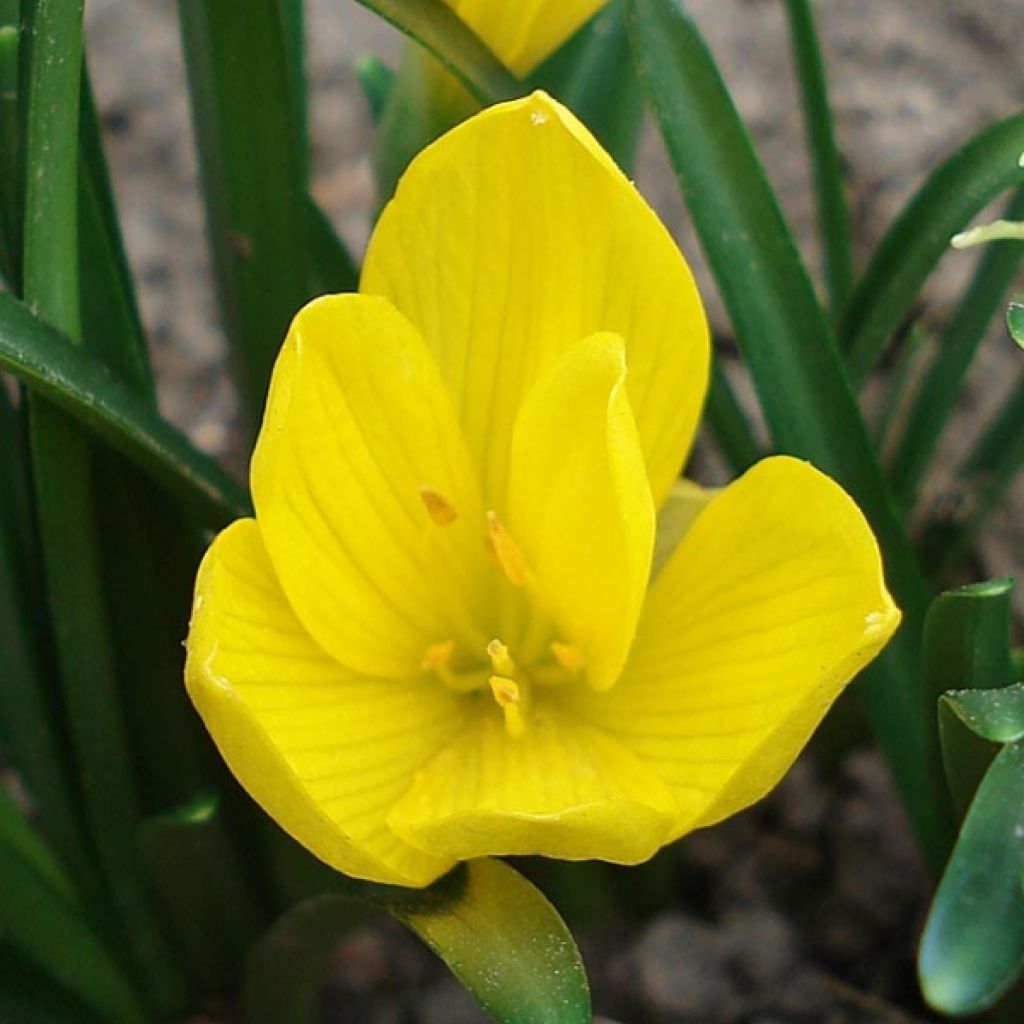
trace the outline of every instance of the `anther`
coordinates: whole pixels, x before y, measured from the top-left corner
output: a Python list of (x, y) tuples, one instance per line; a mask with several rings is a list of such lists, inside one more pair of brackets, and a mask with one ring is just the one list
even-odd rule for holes
[(523, 587), (526, 580), (526, 562), (521, 550), (493, 510), (488, 510), (487, 515), (487, 539), (489, 548), (497, 564), (510, 583), (517, 587)]
[(430, 644), (425, 651), (420, 667), (425, 671), (440, 672), (448, 667), (455, 644), (453, 640), (449, 639), (441, 642)]
[(514, 680), (493, 674), (489, 680), (490, 689), (503, 714), (507, 731), (510, 736), (516, 738), (522, 736), (525, 729), (525, 722), (522, 705), (522, 694), (518, 685)]
[(511, 677), (515, 675), (516, 667), (506, 645), (495, 637), (488, 644), (486, 649), (494, 672), (499, 676)]
[(578, 674), (585, 666), (585, 658), (582, 651), (574, 645), (555, 640), (550, 646), (553, 655), (560, 666), (573, 674)]
[(458, 518), (458, 512), (449, 500), (432, 488), (424, 486), (420, 488), (420, 495), (430, 517), (436, 525), (441, 526), (449, 525)]

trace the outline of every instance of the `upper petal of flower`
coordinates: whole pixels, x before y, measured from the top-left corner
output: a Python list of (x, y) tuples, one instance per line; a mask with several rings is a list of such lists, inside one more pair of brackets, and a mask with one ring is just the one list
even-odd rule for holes
[(503, 507), (512, 430), (524, 396), (570, 346), (589, 335), (607, 330), (624, 338), (630, 372), (627, 388), (656, 504), (660, 504), (682, 466), (695, 429), (707, 383), (709, 344), (705, 315), (688, 266), (663, 225), (590, 134), (569, 111), (541, 92), (530, 97), (487, 109), (440, 139), (414, 160), (379, 221), (369, 246), (360, 290), (387, 296), (417, 327), (436, 356), (453, 400), (489, 507)]
[(254, 520), (240, 520), (220, 534), (204, 558), (199, 574), (187, 650), (186, 681), (191, 697), (229, 767), (255, 800), (291, 835), (334, 869), (364, 879), (413, 886), (425, 885), (451, 867), (452, 859), (425, 854), (400, 840), (385, 824), (386, 814), (411, 783), (414, 773), (460, 730), (463, 717), (458, 698), (444, 687), (427, 685), (423, 679), (407, 681), (360, 678), (338, 664), (317, 645), (297, 619), (278, 584)]
[(472, 471), (452, 408), (432, 357), (414, 328), (383, 298), (344, 294), (315, 300), (297, 314), (275, 367), (265, 419), (253, 459), (251, 478), (257, 518), (274, 570), (296, 614), (319, 643), (339, 661), (362, 673), (406, 678), (418, 672), (428, 645), (456, 638), (481, 649), (488, 639), (474, 620), (487, 567), (481, 541), (483, 514)]
[(609, 0), (444, 0), (488, 45), (504, 64), (518, 76), (526, 75), (552, 53)]
[(507, 516), (510, 533), (521, 546), (527, 566), (527, 586), (536, 604), (553, 618), (560, 631), (558, 641), (571, 643), (580, 652), (588, 684), (602, 690), (614, 684), (629, 652), (646, 591), (654, 540), (654, 510), (626, 387), (627, 376), (623, 341), (615, 335), (599, 334), (574, 345), (526, 397), (513, 433)]
[(653, 583), (629, 662), (618, 685), (605, 695), (576, 689), (557, 692), (566, 710), (611, 733), (668, 783), (682, 808), (673, 835), (713, 823), (759, 799), (782, 777), (845, 684), (882, 649), (901, 619), (885, 587), (877, 544), (859, 509), (838, 485), (806, 463), (785, 456), (764, 460), (709, 502)]

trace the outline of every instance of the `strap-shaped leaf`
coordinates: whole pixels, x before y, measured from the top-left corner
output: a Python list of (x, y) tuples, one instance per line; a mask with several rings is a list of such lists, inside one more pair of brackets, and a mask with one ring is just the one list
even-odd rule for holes
[(853, 274), (852, 246), (848, 207), (844, 191), (841, 161), (836, 142), (823, 57), (810, 0), (786, 0), (791, 46), (806, 126), (807, 150), (810, 159), (817, 198), (818, 227), (822, 245), (831, 309), (841, 310), (851, 287)]
[(446, 962), (497, 1024), (590, 1024), (591, 1015), (588, 985), (580, 956), (565, 924), (544, 896), (516, 871), (498, 860), (469, 861), (424, 891), (344, 881), (344, 895), (326, 895), (307, 900), (282, 918), (257, 948), (249, 964), (244, 995), (245, 1024), (311, 1024), (312, 992), (331, 948), (357, 921), (350, 901), (356, 899), (384, 910), (411, 929)]
[(996, 751), (992, 744), (995, 735), (984, 728), (984, 708), (991, 706), (997, 714), (1009, 691), (1003, 689), (1015, 679), (1010, 657), (1010, 637), (1012, 580), (994, 580), (948, 591), (935, 599), (928, 612), (923, 639), (924, 713), (932, 727), (939, 729), (945, 774), (957, 814), (961, 819)]
[(293, 315), (311, 295), (309, 289), (306, 202), (307, 153), (296, 95), (295, 26), (278, 0), (179, 0), (178, 7), (205, 205), (221, 314), (231, 347), (242, 370), (241, 396), (252, 427), (259, 421), (274, 360)]
[(205, 991), (230, 992), (236, 987), (243, 957), (260, 932), (261, 915), (246, 884), (245, 872), (235, 854), (217, 795), (209, 791), (168, 813), (143, 819), (138, 836), (141, 855), (190, 971)]
[(624, 0), (613, 0), (529, 77), (529, 85), (546, 90), (570, 108), (590, 129), (626, 174), (631, 174), (643, 119), (644, 96), (632, 64), (626, 25), (626, 6)]
[(940, 1012), (954, 1014), (975, 1013), (990, 1006), (1011, 987), (1024, 965), (1024, 891), (1021, 884), (1021, 868), (1024, 863), (1024, 742), (1016, 741), (1004, 747), (990, 766), (971, 805), (929, 914), (920, 948), (918, 966), (922, 989), (929, 1003)]
[(513, 98), (522, 93), (523, 87), (482, 41), (443, 0), (357, 0), (363, 5), (389, 22), (429, 51), (466, 86), (481, 104), (490, 104)]
[(137, 995), (121, 971), (120, 966), (84, 920), (65, 879), (37, 838), (32, 834), (0, 786), (0, 915), (0, 932), (6, 942), (94, 1012), (99, 1020), (113, 1024), (142, 1024), (147, 1019)]
[(878, 740), (887, 752), (923, 844), (938, 862), (948, 832), (935, 735), (923, 729), (917, 664), (920, 629), (929, 596), (921, 571), (893, 509), (857, 404), (846, 379), (835, 341), (780, 209), (718, 69), (695, 25), (683, 12), (677, 0), (629, 0), (629, 23), (636, 62), (694, 223), (747, 362), (778, 450), (810, 460), (841, 483), (861, 506), (881, 543), (891, 588), (904, 613), (904, 625), (888, 648), (860, 679)]
[[(1024, 257), (1024, 245), (1017, 241), (998, 241), (989, 246), (982, 255), (970, 284), (959, 301), (956, 313), (941, 335), (934, 361), (915, 396), (891, 464), (890, 475), (898, 499), (906, 508), (911, 506), (938, 442), (961, 393), (963, 381), (997, 310), (1001, 305)], [(1024, 189), (1018, 189), (1007, 210), (1007, 217), (1024, 217)]]
[(1007, 326), (1011, 335), (1018, 345), (1024, 348), (1024, 303), (1020, 303), (1019, 299), (1010, 303), (1006, 316)]
[(913, 307), (924, 283), (948, 247), (951, 237), (1005, 189), (1024, 182), (1024, 170), (1017, 161), (1024, 148), (1024, 114), (1015, 115), (984, 129), (931, 174), (884, 235), (848, 301), (838, 333), (855, 386), (864, 382), (885, 346)]
[(215, 461), (198, 451), (183, 435), (157, 414), (150, 403), (139, 397), (92, 355), (77, 349), (10, 295), (0, 293), (0, 367), (21, 379), (28, 387), (51, 401), (109, 443), (175, 495), (181, 498), (208, 526), (218, 527), (249, 512), (251, 507), (245, 491)]
[[(116, 676), (113, 642), (104, 599), (104, 579), (98, 546), (90, 439), (65, 413), (34, 394), (28, 400), (36, 512), (65, 718), (73, 749), (83, 808), (109, 901), (92, 901), (96, 915), (111, 913), (123, 938), (125, 960), (133, 964), (153, 1006), (167, 1016), (183, 1008), (183, 981), (139, 869), (132, 828), (140, 809), (140, 796), (130, 764), (130, 744), (112, 684)], [(24, 246), (22, 295), (31, 308), (65, 334), (69, 344), (81, 343), (78, 231), (79, 98), (82, 73), (82, 1), (53, 4), (43, 0), (29, 0), (23, 5), (24, 91), (19, 104), (24, 157)]]

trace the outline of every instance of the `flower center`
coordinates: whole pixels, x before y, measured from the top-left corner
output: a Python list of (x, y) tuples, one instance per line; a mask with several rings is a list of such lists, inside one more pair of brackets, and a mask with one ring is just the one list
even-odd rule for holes
[(494, 637), (482, 652), (462, 652), (451, 639), (430, 645), (424, 655), (422, 666), (425, 672), (435, 676), (445, 685), (461, 693), (481, 695), (488, 693), (503, 718), (508, 735), (516, 739), (526, 733), (539, 693), (545, 689), (572, 684), (582, 672), (583, 660), (578, 649), (567, 643), (555, 642), (550, 645), (547, 657), (528, 666), (518, 664), (504, 642)]

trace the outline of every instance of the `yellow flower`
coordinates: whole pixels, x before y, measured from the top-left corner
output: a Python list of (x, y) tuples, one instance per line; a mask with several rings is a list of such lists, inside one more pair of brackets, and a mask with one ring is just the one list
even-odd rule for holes
[(508, 68), (519, 77), (525, 76), (553, 52), (591, 17), (606, 4), (609, 0), (444, 0), (466, 22)]
[(375, 229), (359, 294), (324, 297), (298, 313), (279, 358), (250, 476), (257, 519), (238, 521), (217, 537), (200, 570), (188, 647), (187, 688), (238, 780), (282, 827), (324, 861), (351, 876), (415, 886), (427, 884), (460, 860), (495, 853), (636, 863), (683, 834), (751, 804), (779, 780), (844, 684), (880, 650), (899, 622), (885, 587), (876, 543), (859, 510), (839, 487), (803, 461), (769, 458), (720, 493), (678, 483), (705, 394), (710, 349), (705, 318), (690, 272), (662, 224), (573, 115), (543, 94), (489, 109), (450, 133), (416, 159)]

